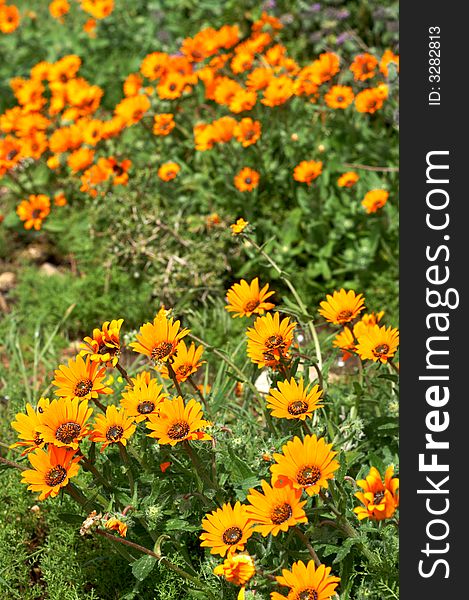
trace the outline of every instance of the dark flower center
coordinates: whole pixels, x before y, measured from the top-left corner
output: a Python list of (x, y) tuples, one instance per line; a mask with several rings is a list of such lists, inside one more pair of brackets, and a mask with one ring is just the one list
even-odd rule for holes
[(298, 600), (318, 600), (318, 592), (312, 588), (306, 588), (298, 593), (298, 597), (297, 595)]
[(147, 414), (152, 413), (155, 407), (155, 404), (151, 401), (147, 400), (140, 403), (139, 403), (137, 407), (137, 411), (141, 414)]
[(35, 432), (34, 440), (33, 440), (36, 445), (39, 446), (45, 441), (40, 437), (40, 433), (39, 432)]
[(32, 212), (32, 218), (35, 219), (40, 218), (41, 210), (39, 209), (34, 209)]
[(176, 90), (177, 87), (175, 83), (171, 83), (169, 86), (169, 90), (172, 91)]
[(252, 181), (251, 177), (246, 177), (245, 179), (245, 183), (249, 185), (250, 183), (251, 185)]
[(285, 343), (282, 336), (277, 334), (271, 336), (266, 340), (265, 345), (267, 348), (272, 350), (275, 349), (282, 349), (285, 347)]
[(112, 167), (113, 172), (117, 174), (118, 176), (123, 174), (125, 172), (121, 165), (115, 164)]
[(190, 425), (185, 421), (179, 421), (172, 424), (167, 433), (168, 437), (175, 440), (180, 440), (186, 437), (190, 431)]
[(243, 535), (242, 531), (239, 527), (233, 526), (235, 527), (231, 527), (224, 531), (222, 538), (224, 543), (231, 546), (237, 544), (241, 540)]
[(59, 426), (56, 431), (55, 436), (57, 440), (65, 444), (69, 444), (73, 442), (81, 432), (81, 427), (78, 423), (74, 422), (67, 422)]
[(382, 491), (376, 492), (374, 495), (373, 504), (378, 505), (381, 503), (384, 498), (385, 494), (384, 490)]
[(74, 392), (76, 397), (83, 397), (90, 393), (93, 387), (93, 382), (89, 379), (85, 379), (80, 381), (76, 384)]
[(153, 348), (151, 352), (151, 356), (155, 361), (161, 360), (170, 354), (174, 346), (169, 342), (163, 341)]
[(344, 101), (344, 97), (342, 95), (338, 95), (340, 96), (337, 96), (337, 102), (342, 103)]
[(257, 300), (250, 300), (245, 304), (244, 309), (247, 312), (251, 312), (255, 310), (259, 305), (259, 301)]
[(283, 503), (274, 507), (271, 513), (271, 519), (274, 524), (278, 525), (286, 521), (291, 517), (293, 513), (292, 508), (289, 503)]
[(48, 471), (45, 477), (45, 481), (48, 486), (53, 487), (60, 484), (65, 480), (67, 476), (67, 472), (65, 468), (61, 465), (57, 465)]
[(114, 425), (109, 427), (106, 433), (106, 439), (111, 442), (116, 442), (122, 438), (124, 430), (122, 426), (116, 425)]
[(353, 311), (346, 309), (347, 310), (342, 310), (337, 316), (337, 321), (349, 321), (353, 315)]
[(321, 473), (320, 469), (316, 466), (312, 465), (306, 465), (299, 470), (297, 474), (297, 482), (301, 485), (307, 487), (315, 484), (319, 481), (321, 477)]
[(373, 349), (373, 353), (375, 356), (379, 356), (386, 355), (389, 351), (389, 346), (386, 344), (380, 344)]
[(189, 376), (192, 370), (192, 365), (190, 364), (186, 364), (178, 367), (177, 372), (180, 376), (184, 377)]
[(297, 400), (295, 401), (290, 403), (288, 406), (287, 410), (289, 414), (294, 415), (298, 415), (306, 413), (308, 410), (308, 404), (303, 400)]

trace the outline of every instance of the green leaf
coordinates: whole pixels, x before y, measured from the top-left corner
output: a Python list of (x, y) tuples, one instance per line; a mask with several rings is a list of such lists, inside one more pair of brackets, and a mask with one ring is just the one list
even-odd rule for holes
[(82, 524), (84, 520), (83, 516), (72, 513), (58, 513), (58, 518), (67, 523), (72, 524)]
[(157, 560), (154, 556), (146, 555), (131, 564), (132, 572), (135, 578), (139, 581), (143, 581), (150, 573), (154, 567), (157, 561)]

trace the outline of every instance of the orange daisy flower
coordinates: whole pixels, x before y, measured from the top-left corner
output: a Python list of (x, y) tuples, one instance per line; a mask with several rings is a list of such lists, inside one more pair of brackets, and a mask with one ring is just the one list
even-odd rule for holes
[[(183, 339), (181, 340), (176, 349), (176, 355), (172, 363), (172, 368), (176, 376), (177, 382), (182, 382), (186, 381), (188, 377), (195, 373), (198, 369), (205, 361), (200, 360), (204, 349), (203, 346), (196, 347), (193, 341), (188, 349)], [(165, 379), (169, 379), (170, 377), (167, 367), (163, 365), (160, 372)]]
[(232, 231), (232, 235), (238, 235), (244, 231), (249, 224), (249, 222), (244, 220), (243, 218), (239, 218), (236, 222), (236, 223), (230, 225), (230, 227)]
[(115, 517), (110, 517), (105, 521), (104, 526), (107, 529), (117, 531), (121, 537), (126, 537), (127, 533), (128, 527), (124, 522), (119, 519)]
[(353, 102), (354, 98), (354, 94), (352, 88), (349, 86), (343, 86), (337, 85), (331, 87), (327, 93), (324, 98), (326, 103), (328, 107), (335, 109), (345, 109)]
[(43, 500), (49, 497), (53, 498), (57, 496), (61, 488), (67, 486), (70, 479), (78, 474), (80, 456), (75, 456), (75, 450), (62, 447), (60, 448), (53, 445), (49, 445), (47, 452), (38, 449), (28, 455), (29, 460), (33, 468), (22, 472), (22, 483), (29, 484), (28, 489), (34, 492), (40, 492), (39, 500)]
[(270, 467), (272, 474), (272, 483), (274, 487), (281, 487), (290, 484), (293, 488), (306, 491), (308, 495), (312, 496), (319, 493), (322, 488), (328, 489), (328, 480), (334, 478), (334, 472), (341, 466), (333, 457), (338, 453), (331, 450), (333, 444), (326, 444), (324, 438), (317, 439), (316, 435), (306, 435), (303, 441), (296, 436), (282, 447), (283, 454), (274, 453), (275, 464)]
[(370, 78), (374, 77), (376, 69), (378, 65), (378, 59), (372, 55), (368, 53), (363, 53), (356, 56), (353, 62), (350, 67), (350, 71), (354, 74), (354, 79), (358, 81), (364, 81)]
[(299, 600), (304, 598), (306, 600), (329, 600), (335, 595), (335, 591), (341, 579), (331, 575), (331, 567), (327, 567), (322, 563), (318, 568), (311, 559), (306, 566), (301, 560), (293, 564), (291, 571), (284, 569), (282, 571), (282, 576), (277, 576), (276, 579), (280, 585), (290, 588), (287, 597), (276, 592), (271, 592), (271, 600)]
[(385, 190), (381, 189), (376, 189), (368, 192), (363, 199), (361, 203), (364, 208), (368, 214), (375, 213), (386, 204), (389, 196), (389, 192)]
[(302, 490), (296, 489), (288, 485), (280, 488), (272, 487), (265, 481), (261, 481), (262, 493), (254, 489), (250, 489), (247, 498), (248, 502), (247, 511), (250, 521), (254, 524), (253, 531), (258, 531), (265, 537), (270, 534), (275, 536), (281, 531), (285, 532), (289, 528), (301, 523), (309, 522), (303, 508), (307, 500), (300, 501)]
[(304, 387), (303, 378), (297, 383), (292, 377), (290, 381), (286, 380), (282, 382), (277, 382), (277, 389), (271, 389), (266, 399), (268, 407), (271, 411), (272, 416), (279, 418), (294, 419), (304, 420), (308, 417), (312, 418), (312, 413), (323, 405), (319, 403), (322, 395), (322, 391), (317, 384), (309, 389)]
[(399, 71), (399, 55), (394, 54), (390, 49), (386, 49), (380, 61), (379, 66), (381, 73), (387, 78), (389, 75), (389, 64), (393, 63), (396, 67), (398, 73)]
[(202, 430), (211, 424), (203, 418), (202, 405), (194, 399), (190, 399), (186, 405), (181, 396), (172, 399), (165, 399), (160, 403), (158, 414), (150, 414), (147, 423), (147, 427), (153, 431), (147, 436), (157, 438), (159, 444), (169, 444), (173, 446), (182, 441), (199, 440), (212, 440), (211, 436)]
[(247, 147), (257, 142), (261, 136), (261, 123), (250, 118), (244, 118), (235, 126), (233, 134), (237, 141), (241, 143), (243, 147)]
[(326, 301), (321, 302), (319, 312), (326, 320), (332, 323), (341, 325), (354, 320), (358, 315), (365, 308), (364, 304), (365, 300), (362, 294), (356, 295), (352, 289), (346, 292), (343, 288), (339, 291), (334, 291), (332, 295), (326, 295)]
[(322, 172), (322, 168), (323, 164), (322, 161), (316, 161), (312, 160), (310, 161), (302, 161), (295, 167), (293, 177), (296, 181), (308, 183), (306, 184), (310, 185)]
[(211, 548), (210, 553), (215, 554), (232, 556), (235, 552), (244, 550), (246, 542), (252, 534), (252, 530), (246, 506), (237, 501), (233, 507), (229, 504), (223, 504), (223, 506), (208, 514), (202, 521), (203, 532), (200, 536), (201, 541), (201, 546)]
[(275, 305), (270, 302), (265, 301), (274, 294), (274, 291), (268, 291), (269, 285), (268, 283), (260, 290), (258, 277), (257, 277), (248, 284), (244, 279), (234, 284), (227, 292), (227, 299), (228, 303), (224, 308), (229, 312), (233, 312), (233, 318), (245, 316), (249, 317), (253, 314), (258, 314), (263, 315), (265, 311), (271, 310)]
[(186, 78), (182, 76), (177, 72), (169, 72), (160, 82), (157, 87), (157, 92), (160, 98), (163, 99), (172, 100), (180, 97), (184, 91), (186, 87), (187, 83)]
[(391, 518), (399, 505), (399, 479), (394, 477), (394, 466), (389, 466), (385, 473), (385, 480), (383, 483), (380, 473), (375, 467), (371, 467), (370, 472), (364, 480), (357, 480), (357, 485), (364, 491), (355, 493), (355, 496), (361, 501), (364, 506), (355, 507), (354, 510), (359, 520), (368, 519), (378, 521)]
[(115, 115), (121, 118), (126, 126), (130, 126), (140, 121), (151, 106), (150, 101), (146, 95), (139, 95), (123, 99), (115, 108)]
[(234, 178), (234, 182), (237, 189), (242, 192), (247, 191), (251, 191), (257, 188), (259, 181), (259, 177), (260, 177), (258, 172), (248, 167), (244, 167)]
[(88, 407), (88, 400), (81, 401), (77, 398), (60, 398), (54, 400), (45, 408), (38, 427), (40, 436), (45, 443), (57, 445), (58, 447), (65, 446), (77, 449), (81, 440), (88, 435), (90, 427), (87, 422), (94, 409)]
[(120, 410), (112, 405), (107, 407), (105, 415), (101, 414), (96, 416), (93, 427), (89, 435), (91, 440), (102, 444), (101, 452), (109, 445), (113, 443), (120, 443), (126, 445), (128, 439), (132, 436), (136, 429), (133, 418), (123, 409)]
[(0, 4), (0, 32), (7, 34), (11, 33), (16, 30), (19, 25), (20, 21), (20, 13), (18, 9), (15, 5)]
[(49, 404), (49, 399), (41, 398), (35, 410), (31, 404), (27, 403), (26, 408), (26, 414), (17, 412), (15, 421), (11, 422), (11, 426), (18, 432), (18, 437), (21, 441), (12, 444), (9, 448), (24, 447), (24, 450), (21, 455), (22, 456), (36, 449), (44, 447), (45, 443), (39, 432), (39, 427), (42, 423), (42, 414)]
[(106, 365), (115, 367), (119, 359), (120, 353), (120, 329), (124, 320), (120, 319), (103, 323), (102, 329), (94, 329), (92, 337), (85, 337), (81, 347), (80, 356), (84, 356), (89, 355), (92, 362), (105, 363)]
[(343, 174), (338, 178), (337, 183), (339, 187), (345, 187), (349, 188), (353, 186), (359, 180), (359, 176), (356, 172), (350, 171)]
[(180, 166), (174, 162), (169, 162), (162, 165), (158, 170), (158, 175), (160, 179), (167, 182), (175, 179), (180, 170)]
[(277, 368), (280, 362), (289, 360), (288, 351), (293, 341), (293, 331), (296, 326), (296, 322), (290, 323), (290, 318), (286, 317), (280, 322), (279, 312), (275, 312), (273, 317), (271, 312), (264, 316), (258, 317), (254, 323), (253, 328), (249, 328), (246, 333), (248, 341), (247, 353), (252, 362), (258, 364), (258, 368), (267, 367)]
[(177, 346), (182, 338), (188, 334), (190, 330), (186, 329), (179, 330), (180, 326), (180, 321), (173, 322), (173, 318), (167, 319), (166, 316), (158, 314), (153, 321), (153, 323), (146, 323), (141, 327), (137, 336), (137, 341), (130, 344), (134, 351), (148, 356), (156, 362), (165, 361), (175, 355)]
[(349, 328), (350, 327), (344, 327), (344, 329), (336, 335), (332, 344), (333, 347), (336, 347), (342, 350), (342, 360), (348, 360), (356, 348), (356, 344), (354, 336)]
[(55, 378), (51, 383), (58, 387), (55, 391), (56, 396), (85, 400), (96, 398), (101, 394), (112, 394), (112, 389), (106, 386), (104, 380), (106, 376), (106, 372), (104, 367), (100, 367), (98, 363), (92, 362), (89, 356), (86, 357), (86, 363), (80, 355), (68, 361), (68, 366), (61, 365), (54, 372)]
[(374, 325), (358, 337), (356, 351), (362, 360), (368, 359), (385, 364), (393, 357), (397, 350), (399, 345), (399, 333), (398, 329), (384, 326)]
[(128, 415), (132, 417), (136, 422), (140, 422), (146, 419), (151, 415), (157, 415), (159, 411), (159, 407), (162, 401), (166, 399), (166, 395), (163, 391), (163, 386), (154, 379), (149, 379), (141, 377), (140, 379), (133, 379), (135, 385), (122, 393), (121, 405)]
[(377, 88), (370, 88), (362, 91), (358, 93), (355, 99), (355, 106), (357, 111), (361, 113), (366, 113), (373, 114), (378, 110), (382, 108), (385, 97), (383, 95)]
[(147, 55), (143, 60), (140, 67), (140, 71), (144, 76), (153, 81), (162, 77), (167, 73), (168, 69), (169, 57), (166, 53), (158, 52), (154, 52)]
[[(224, 576), (227, 581), (239, 586), (243, 586), (241, 590), (244, 590), (244, 585), (255, 575), (255, 568), (253, 559), (248, 553), (242, 553), (241, 554), (229, 555), (222, 564), (214, 568), (213, 573), (220, 576)], [(243, 596), (238, 594), (238, 600), (242, 600)]]
[(171, 113), (162, 113), (154, 116), (153, 134), (160, 136), (165, 136), (169, 134), (173, 130), (175, 126), (174, 115)]
[(24, 228), (28, 230), (32, 228), (36, 230), (40, 230), (43, 220), (50, 214), (50, 198), (42, 193), (38, 195), (30, 195), (28, 200), (22, 200), (15, 211), (19, 217), (24, 223)]

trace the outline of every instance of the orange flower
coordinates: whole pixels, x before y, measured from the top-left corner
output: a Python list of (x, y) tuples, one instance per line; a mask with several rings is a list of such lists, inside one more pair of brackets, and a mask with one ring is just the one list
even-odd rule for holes
[(325, 100), (328, 107), (335, 109), (345, 109), (353, 102), (354, 98), (354, 94), (352, 88), (349, 86), (343, 86), (335, 85), (337, 86), (332, 86), (325, 96)]
[(259, 179), (259, 173), (251, 168), (245, 167), (234, 177), (234, 182), (237, 189), (242, 192), (247, 191), (251, 191), (258, 187)]
[(184, 91), (186, 86), (186, 78), (182, 76), (177, 72), (170, 72), (160, 82), (157, 87), (157, 92), (160, 98), (170, 100), (175, 99), (180, 97)]
[(345, 187), (349, 188), (353, 186), (359, 180), (359, 176), (356, 172), (350, 171), (343, 174), (338, 178), (337, 183), (339, 187)]
[(292, 79), (289, 77), (284, 75), (276, 78), (272, 78), (264, 92), (264, 96), (261, 102), (265, 105), (270, 107), (282, 105), (294, 94), (294, 88)]
[(169, 181), (175, 179), (180, 170), (180, 166), (176, 163), (172, 162), (169, 162), (162, 165), (158, 170), (158, 176), (164, 181)]
[(251, 72), (248, 76), (246, 80), (246, 84), (247, 88), (253, 90), (258, 91), (266, 88), (273, 77), (273, 70), (269, 68), (263, 67), (258, 67)]
[(158, 52), (154, 52), (147, 55), (143, 60), (140, 67), (140, 70), (143, 75), (152, 81), (160, 78), (167, 73), (169, 58), (166, 53)]
[(165, 136), (169, 134), (173, 130), (175, 126), (174, 115), (171, 113), (162, 113), (154, 116), (153, 133), (156, 135)]
[(361, 203), (364, 208), (368, 214), (377, 212), (378, 209), (383, 207), (386, 203), (388, 199), (389, 193), (385, 190), (379, 189), (368, 191)]
[(310, 161), (303, 161), (296, 166), (294, 170), (293, 178), (297, 181), (304, 182), (308, 185), (322, 173), (322, 161), (316, 161), (312, 160)]
[(254, 59), (253, 54), (246, 52), (237, 52), (232, 60), (230, 64), (233, 73), (238, 74), (242, 73), (251, 69)]
[(86, 357), (86, 363), (80, 355), (68, 361), (68, 366), (61, 365), (54, 372), (55, 378), (51, 383), (59, 388), (55, 390), (55, 394), (62, 397), (82, 399), (80, 400), (97, 398), (101, 394), (108, 394), (112, 393), (112, 389), (106, 386), (104, 380), (106, 376), (105, 369), (100, 367), (98, 363), (91, 362), (89, 357)]
[(83, 26), (83, 31), (88, 34), (89, 37), (96, 37), (95, 28), (96, 30), (97, 23), (95, 19), (91, 18), (89, 18), (85, 23)]
[(308, 69), (310, 76), (312, 82), (318, 85), (330, 80), (339, 70), (339, 57), (334, 53), (327, 52), (320, 55), (318, 59), (312, 63), (309, 67), (305, 67)]
[(180, 321), (173, 322), (173, 318), (168, 319), (164, 314), (159, 313), (154, 319), (152, 323), (143, 324), (137, 335), (137, 341), (130, 344), (134, 351), (148, 356), (156, 362), (163, 362), (175, 355), (177, 347), (181, 339), (189, 333), (188, 329), (180, 329)]
[(159, 445), (168, 444), (174, 446), (180, 442), (194, 440), (212, 440), (211, 436), (202, 430), (211, 424), (203, 418), (202, 405), (194, 399), (191, 399), (185, 404), (181, 396), (171, 399), (164, 399), (159, 405), (159, 409), (158, 414), (148, 414), (147, 427), (153, 431), (147, 436), (157, 438)]
[(249, 317), (253, 314), (263, 315), (265, 311), (271, 310), (276, 305), (266, 300), (276, 292), (268, 291), (269, 285), (268, 283), (260, 290), (258, 277), (257, 277), (248, 284), (244, 279), (234, 284), (227, 292), (227, 299), (228, 303), (224, 308), (229, 312), (234, 312), (233, 318), (245, 316)]
[(210, 547), (210, 554), (218, 554), (224, 557), (227, 553), (230, 557), (237, 551), (243, 551), (247, 541), (252, 534), (252, 531), (246, 506), (237, 501), (233, 507), (229, 504), (223, 504), (223, 506), (208, 514), (202, 521), (203, 532), (200, 536), (202, 546)]
[(236, 223), (230, 225), (230, 227), (232, 231), (232, 235), (238, 235), (243, 232), (245, 228), (249, 225), (249, 222), (245, 221), (243, 218), (239, 218), (236, 222)]
[(119, 409), (112, 405), (107, 407), (105, 414), (96, 415), (93, 427), (89, 435), (91, 441), (101, 443), (101, 452), (109, 445), (118, 443), (126, 446), (128, 439), (132, 436), (135, 431), (136, 427), (134, 420), (124, 409)]
[(134, 124), (141, 120), (150, 107), (150, 102), (146, 95), (139, 95), (134, 97), (124, 98), (115, 108), (115, 112), (116, 116), (121, 117), (126, 126), (129, 126)]
[(124, 319), (103, 322), (102, 329), (94, 328), (92, 337), (85, 337), (83, 343), (79, 346), (81, 347), (80, 356), (85, 356), (89, 355), (91, 361), (104, 364), (115, 367), (119, 359), (120, 353), (120, 330)]
[(53, 0), (49, 5), (49, 11), (52, 17), (63, 23), (62, 17), (68, 13), (70, 9), (70, 3), (66, 0)]
[(128, 158), (119, 163), (117, 161), (114, 157), (110, 157), (106, 159), (107, 163), (107, 167), (112, 171), (113, 177), (113, 185), (126, 185), (129, 179), (128, 172), (129, 168), (131, 167), (132, 163)]
[(269, 313), (256, 319), (252, 328), (248, 328), (246, 334), (248, 338), (247, 354), (253, 363), (258, 364), (258, 368), (269, 367), (276, 368), (280, 362), (289, 360), (288, 351), (293, 341), (293, 331), (297, 324), (296, 322), (290, 323), (290, 319), (288, 316), (280, 321), (279, 313), (275, 312), (273, 316)]
[[(200, 366), (205, 362), (200, 360), (204, 349), (203, 346), (196, 347), (193, 341), (188, 349), (183, 339), (181, 340), (176, 349), (176, 355), (172, 364), (172, 368), (178, 382), (184, 382), (193, 374), (197, 371)], [(163, 365), (161, 368), (161, 376), (168, 380), (170, 377), (167, 366)]]
[(81, 5), (82, 9), (96, 19), (102, 19), (110, 15), (114, 8), (114, 0), (81, 0)]
[(67, 200), (63, 192), (58, 192), (60, 193), (55, 194), (54, 199), (54, 205), (57, 206), (61, 207), (67, 205)]
[(237, 141), (241, 143), (243, 147), (247, 147), (257, 142), (261, 135), (261, 124), (259, 121), (255, 121), (250, 118), (244, 118), (235, 126), (233, 134)]
[(238, 113), (251, 110), (255, 105), (257, 101), (257, 94), (253, 91), (239, 90), (233, 97), (229, 105), (229, 109), (234, 113)]
[(77, 150), (73, 151), (67, 158), (67, 163), (73, 173), (83, 170), (87, 167), (93, 162), (94, 158), (94, 150), (84, 147), (82, 147)]
[(124, 522), (119, 519), (115, 517), (111, 517), (105, 521), (104, 525), (106, 529), (112, 530), (116, 530), (121, 537), (126, 537), (128, 527)]
[(238, 92), (243, 91), (243, 87), (235, 81), (227, 77), (220, 77), (215, 80), (216, 86), (214, 93), (214, 99), (218, 104), (225, 105), (229, 105), (235, 96)]
[(37, 195), (30, 195), (28, 200), (22, 200), (16, 210), (19, 217), (24, 223), (24, 228), (28, 230), (32, 228), (36, 230), (40, 229), (43, 221), (48, 215), (50, 212), (50, 201), (49, 197), (43, 194)]
[(380, 61), (379, 66), (380, 70), (386, 78), (389, 76), (389, 71), (388, 67), (390, 63), (393, 63), (396, 67), (397, 72), (399, 72), (399, 55), (395, 55), (390, 49), (386, 49)]
[(68, 484), (70, 479), (78, 474), (80, 456), (75, 456), (75, 450), (64, 447), (59, 448), (49, 444), (48, 452), (38, 449), (28, 455), (29, 460), (33, 468), (22, 472), (22, 483), (28, 483), (28, 489), (34, 492), (40, 492), (39, 500), (43, 500), (49, 497), (54, 498), (59, 494), (60, 489)]
[[(241, 553), (239, 554), (231, 555), (226, 558), (223, 563), (214, 568), (213, 573), (220, 576), (224, 576), (226, 580), (238, 586), (243, 586), (240, 591), (244, 591), (244, 585), (252, 578), (255, 573), (255, 568), (253, 559), (249, 554)], [(241, 592), (238, 596), (238, 600), (242, 600), (244, 596)]]
[(353, 290), (346, 291), (343, 288), (339, 291), (334, 291), (332, 295), (326, 294), (326, 301), (320, 302), (320, 306), (319, 313), (328, 321), (334, 324), (342, 325), (349, 322), (353, 321), (358, 315), (365, 308), (364, 304), (365, 300), (361, 293), (357, 295)]
[(20, 14), (18, 9), (15, 5), (10, 5), (2, 4), (0, 7), (0, 32), (7, 34), (11, 33), (16, 30), (19, 25), (20, 21)]
[(354, 79), (358, 81), (364, 81), (370, 78), (374, 77), (376, 67), (378, 66), (378, 62), (377, 58), (372, 55), (368, 53), (364, 53), (356, 56), (350, 68), (354, 75)]
[(356, 348), (356, 345), (354, 337), (349, 327), (344, 327), (343, 331), (339, 332), (335, 337), (332, 346), (342, 349), (342, 360), (345, 361), (349, 359), (352, 355)]
[(393, 476), (395, 467), (391, 466), (386, 469), (384, 484), (379, 472), (375, 467), (371, 467), (370, 472), (364, 480), (357, 480), (357, 485), (364, 491), (355, 493), (355, 495), (364, 505), (353, 509), (356, 514), (359, 520), (367, 518), (378, 521), (390, 518), (394, 515), (396, 509), (399, 505), (399, 479)]
[(143, 80), (138, 73), (132, 73), (127, 76), (124, 82), (123, 87), (124, 95), (127, 97), (137, 96), (143, 84)]
[(372, 114), (381, 108), (382, 108), (384, 100), (383, 95), (378, 88), (368, 88), (358, 93), (355, 99), (355, 106), (357, 111), (361, 113), (367, 113)]

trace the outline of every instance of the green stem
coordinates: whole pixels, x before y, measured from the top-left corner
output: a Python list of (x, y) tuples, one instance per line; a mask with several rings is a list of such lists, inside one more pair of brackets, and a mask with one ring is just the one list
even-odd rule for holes
[(156, 553), (149, 549), (138, 544), (111, 534), (101, 529), (94, 529), (93, 531), (113, 542), (116, 542), (127, 546), (147, 555), (155, 557), (158, 561), (177, 574), (188, 581), (189, 581), (200, 590), (203, 590), (211, 600), (216, 600), (209, 588), (208, 588), (196, 577), (188, 573), (178, 566), (174, 564), (166, 558), (157, 553)]
[(296, 526), (293, 526), (293, 530), (299, 539), (304, 543), (310, 554), (317, 568), (321, 565), (321, 562), (310, 542), (307, 536)]
[(176, 388), (177, 392), (180, 397), (184, 397), (183, 396), (179, 382), (178, 382), (176, 374), (171, 364), (168, 360), (167, 365), (168, 373), (174, 384)]
[(133, 497), (134, 493), (135, 485), (134, 476), (133, 478), (132, 468), (129, 455), (128, 454), (125, 446), (120, 442), (118, 443), (120, 455), (126, 467), (126, 472), (129, 482), (130, 492), (130, 496)]
[(116, 367), (121, 374), (127, 382), (132, 388), (134, 387), (134, 383), (133, 382), (129, 376), (124, 368), (118, 362), (116, 365)]
[(270, 256), (249, 236), (244, 233), (240, 233), (259, 253), (274, 269), (287, 286), (291, 292), (304, 316), (308, 319), (308, 326), (314, 343), (318, 366), (322, 370), (322, 356), (318, 336), (313, 321), (309, 315), (306, 307), (294, 286), (284, 272)]

